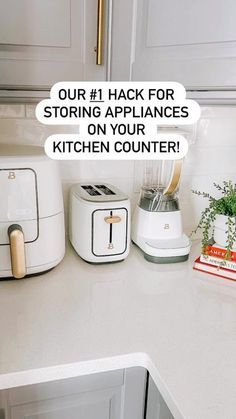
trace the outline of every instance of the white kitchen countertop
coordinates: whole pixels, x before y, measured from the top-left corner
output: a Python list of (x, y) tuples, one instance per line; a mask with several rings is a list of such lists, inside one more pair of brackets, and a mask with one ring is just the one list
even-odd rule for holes
[(200, 247), (195, 245), (192, 252), (191, 260), (187, 263), (168, 265), (157, 265), (145, 261), (139, 249), (133, 246), (130, 256), (123, 262), (105, 265), (91, 265), (81, 260), (70, 246), (62, 263), (48, 274), (19, 281), (0, 281), (0, 389), (103, 371), (135, 366), (142, 366), (148, 369), (166, 401), (176, 418), (187, 419), (236, 419), (236, 283), (192, 270), (192, 261), (199, 252)]

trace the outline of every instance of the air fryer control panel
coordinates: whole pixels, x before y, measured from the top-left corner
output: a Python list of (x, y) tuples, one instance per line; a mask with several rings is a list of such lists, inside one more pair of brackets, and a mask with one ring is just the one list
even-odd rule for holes
[(13, 224), (19, 224), (22, 228), (24, 232), (25, 242), (30, 242), (36, 240), (38, 233), (38, 215), (37, 196), (36, 173), (31, 169), (21, 169), (9, 168), (7, 169), (0, 169), (0, 245), (9, 243), (8, 231), (8, 227)]

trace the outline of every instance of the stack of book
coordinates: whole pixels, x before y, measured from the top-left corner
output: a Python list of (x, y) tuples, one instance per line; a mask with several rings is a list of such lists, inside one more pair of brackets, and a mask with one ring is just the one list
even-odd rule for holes
[(226, 257), (227, 249), (218, 245), (219, 244), (213, 243), (206, 246), (203, 253), (195, 260), (193, 268), (197, 270), (213, 274), (220, 277), (225, 278), (236, 281), (236, 251), (231, 251), (230, 258)]

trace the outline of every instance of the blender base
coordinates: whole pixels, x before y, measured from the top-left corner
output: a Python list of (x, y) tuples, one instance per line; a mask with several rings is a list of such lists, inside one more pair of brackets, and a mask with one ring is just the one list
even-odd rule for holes
[(182, 262), (187, 261), (190, 252), (191, 244), (189, 238), (183, 232), (181, 214), (180, 210), (168, 211), (148, 211), (143, 209), (138, 206), (135, 211), (133, 219), (132, 238), (133, 242), (143, 251), (145, 259), (151, 262), (162, 264)]
[(133, 237), (133, 241), (142, 251), (146, 260), (155, 263), (162, 264), (183, 262), (188, 260), (189, 255), (191, 246), (189, 238), (183, 233), (180, 237), (173, 239), (164, 239), (148, 240), (144, 238), (139, 236)]
[(165, 256), (167, 257), (152, 256), (144, 252), (144, 258), (148, 261), (153, 263), (164, 264), (175, 263), (184, 262), (188, 260), (189, 256), (187, 253), (187, 255), (177, 256)]

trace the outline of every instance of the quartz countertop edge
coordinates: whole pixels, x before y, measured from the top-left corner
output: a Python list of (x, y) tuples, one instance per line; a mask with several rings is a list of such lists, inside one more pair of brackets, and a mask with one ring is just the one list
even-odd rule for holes
[(146, 353), (133, 353), (112, 357), (80, 362), (76, 362), (71, 364), (66, 364), (37, 369), (23, 371), (6, 374), (2, 374), (0, 377), (0, 390), (8, 389), (28, 385), (36, 384), (70, 378), (97, 373), (105, 372), (134, 367), (143, 367), (149, 372), (163, 397), (167, 403), (172, 413), (176, 419), (184, 419), (184, 416), (180, 412), (173, 399), (161, 378), (158, 371), (149, 357)]

